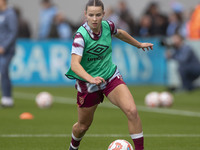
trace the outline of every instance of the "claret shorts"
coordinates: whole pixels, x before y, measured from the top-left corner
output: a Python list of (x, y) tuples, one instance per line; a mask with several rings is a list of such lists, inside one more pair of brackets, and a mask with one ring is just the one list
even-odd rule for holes
[(112, 77), (105, 82), (107, 83), (103, 83), (99, 85), (91, 84), (90, 83), (78, 80), (76, 82), (75, 86), (78, 92), (77, 95), (77, 103), (79, 107), (91, 107), (102, 102), (103, 102), (104, 96), (108, 96), (109, 93), (116, 87), (121, 84), (125, 84), (121, 75), (117, 69), (116, 71)]

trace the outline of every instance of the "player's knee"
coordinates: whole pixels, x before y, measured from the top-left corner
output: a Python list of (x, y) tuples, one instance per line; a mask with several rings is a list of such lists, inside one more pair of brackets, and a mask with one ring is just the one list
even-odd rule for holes
[(137, 118), (138, 117), (138, 113), (136, 107), (128, 107), (126, 110), (126, 114), (128, 118), (128, 119), (132, 120)]
[(82, 133), (86, 132), (89, 128), (91, 124), (86, 124), (78, 123), (78, 122), (73, 125), (73, 130), (75, 130), (81, 133)]
[(82, 124), (79, 126), (79, 130), (82, 132), (85, 132), (89, 129), (90, 125)]

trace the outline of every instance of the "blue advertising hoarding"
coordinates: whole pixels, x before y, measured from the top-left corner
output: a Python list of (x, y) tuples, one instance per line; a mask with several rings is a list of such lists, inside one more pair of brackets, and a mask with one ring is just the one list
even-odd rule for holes
[[(50, 85), (73, 85), (75, 81), (67, 79), (64, 75), (70, 66), (72, 41), (60, 41), (56, 40), (44, 41), (18, 40), (16, 48), (16, 53), (10, 67), (11, 71), (11, 79), (14, 85), (27, 86), (39, 85), (43, 86)], [(117, 64), (118, 68), (123, 76), (124, 80), (127, 84), (166, 84), (166, 78), (165, 78), (167, 66), (164, 57), (164, 48), (159, 45), (159, 39), (145, 39), (145, 40), (154, 44), (154, 50), (145, 52), (134, 47), (121, 41), (114, 39), (112, 44), (113, 50), (113, 60), (115, 64)], [(142, 39), (138, 39), (139, 41), (144, 42)]]
[(155, 38), (150, 38), (152, 39), (137, 39), (141, 42), (150, 42), (154, 44), (154, 48), (152, 52), (152, 50), (146, 51), (144, 52), (142, 49), (138, 49), (124, 42), (122, 42), (117, 40), (113, 41), (113, 60), (118, 67), (122, 74), (125, 81), (129, 84), (166, 84), (166, 79), (167, 65), (165, 57), (165, 51), (164, 47), (160, 45), (160, 43), (159, 39)]

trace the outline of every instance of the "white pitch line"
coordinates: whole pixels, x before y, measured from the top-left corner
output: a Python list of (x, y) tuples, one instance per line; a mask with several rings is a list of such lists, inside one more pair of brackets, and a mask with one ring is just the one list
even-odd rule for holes
[[(71, 134), (2, 134), (1, 133), (0, 138), (22, 138), (27, 137), (25, 138), (32, 137), (53, 137), (51, 138), (58, 137), (71, 137)], [(144, 137), (148, 137), (153, 138), (153, 137), (168, 138), (174, 137), (175, 138), (190, 138), (188, 137), (193, 138), (199, 138), (200, 136), (200, 134), (144, 134)], [(86, 134), (85, 137), (92, 138), (98, 137), (96, 138), (104, 137), (102, 138), (107, 137), (114, 137), (118, 138), (123, 137), (129, 137), (129, 135), (127, 134)]]
[[(194, 112), (182, 110), (171, 109), (163, 108), (150, 108), (143, 106), (141, 106), (137, 105), (137, 109), (140, 111), (147, 112), (151, 112), (163, 114), (177, 115), (181, 116), (194, 117), (200, 117), (200, 113), (198, 112)], [(54, 102), (58, 103), (67, 104), (76, 104), (76, 100), (75, 98), (63, 97), (54, 96)], [(22, 99), (31, 100), (35, 100), (36, 95), (31, 93), (14, 92), (14, 97), (16, 97)], [(99, 105), (100, 107), (109, 108), (113, 108), (118, 109), (117, 107), (112, 104), (108, 102), (105, 102)]]

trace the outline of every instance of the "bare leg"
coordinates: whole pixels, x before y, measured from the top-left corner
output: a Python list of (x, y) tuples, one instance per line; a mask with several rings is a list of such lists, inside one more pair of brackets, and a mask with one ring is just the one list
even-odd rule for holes
[(112, 103), (117, 106), (124, 112), (128, 119), (128, 124), (129, 132), (130, 134), (134, 134), (141, 133), (142, 131), (142, 126), (140, 118), (138, 114), (134, 100), (127, 86), (123, 84), (121, 84), (115, 88), (108, 96), (108, 98), (111, 102)]
[(87, 108), (82, 108), (78, 107), (78, 122), (77, 122), (73, 125), (72, 132), (72, 140), (70, 145), (70, 149), (68, 150), (78, 150), (79, 145), (82, 138), (85, 134), (86, 132), (89, 128), (92, 123), (93, 119), (94, 113), (97, 107), (97, 105)]
[(89, 108), (79, 108), (78, 106), (78, 122), (76, 122), (73, 126), (73, 127), (72, 131), (75, 137), (79, 138), (83, 137), (86, 132), (89, 128), (93, 120), (94, 113), (97, 107), (97, 105), (94, 106)]
[(108, 98), (113, 104), (117, 106), (124, 112), (128, 119), (128, 126), (130, 135), (133, 141), (135, 146), (135, 150), (143, 150), (144, 148), (144, 141), (142, 129), (142, 126), (140, 118), (138, 114), (134, 100), (127, 86), (123, 84), (119, 84), (108, 96)]

